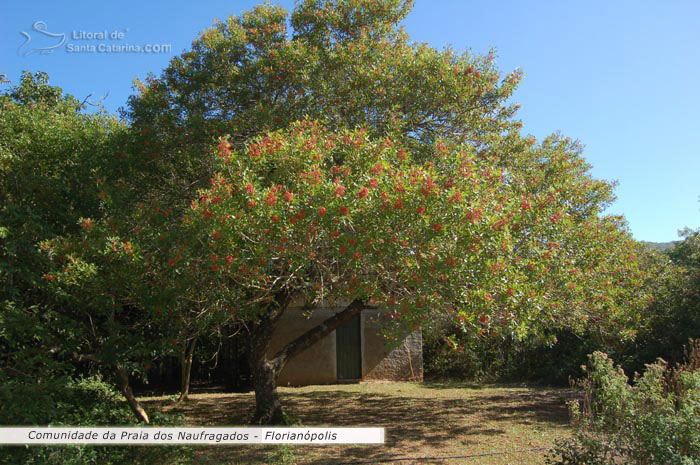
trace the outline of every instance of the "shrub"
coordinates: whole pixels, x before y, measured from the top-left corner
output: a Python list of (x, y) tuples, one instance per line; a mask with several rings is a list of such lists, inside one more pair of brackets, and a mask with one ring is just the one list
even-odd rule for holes
[(647, 366), (643, 376), (636, 375), (633, 384), (628, 383), (626, 374), (604, 353), (596, 352), (591, 355), (585, 378), (574, 383), (583, 389), (584, 395), (581, 401), (572, 401), (569, 405), (575, 429), (574, 435), (569, 439), (558, 442), (548, 458), (548, 463), (565, 465), (596, 465), (626, 463), (644, 465), (683, 465), (700, 464), (700, 360), (700, 341), (692, 341), (687, 362), (672, 369), (661, 359)]
[[(121, 395), (98, 376), (73, 380), (69, 379), (61, 383), (26, 385), (7, 384), (0, 387), (0, 424), (5, 425), (93, 426), (110, 425), (133, 425), (134, 420)], [(141, 464), (180, 464), (188, 462), (190, 452), (189, 448), (168, 446), (164, 447), (142, 446), (98, 446), (71, 445), (67, 446), (28, 446), (6, 447), (0, 449), (0, 464), (54, 465), (90, 465), (98, 463), (102, 465)], [(156, 413), (152, 417), (152, 424), (162, 426), (179, 424), (179, 418)]]

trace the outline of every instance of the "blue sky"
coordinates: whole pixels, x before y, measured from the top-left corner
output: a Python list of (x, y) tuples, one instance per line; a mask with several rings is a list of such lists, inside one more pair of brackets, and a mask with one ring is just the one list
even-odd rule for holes
[[(585, 155), (596, 177), (620, 182), (616, 191), (618, 199), (608, 212), (625, 215), (636, 240), (661, 241), (677, 240), (677, 231), (683, 227), (700, 228), (700, 27), (700, 2), (695, 0), (666, 2), (635, 0), (572, 2), (553, 1), (418, 1), (404, 24), (412, 39), (440, 48), (450, 45), (457, 50), (471, 49), (474, 53), (485, 53), (492, 47), (497, 50), (499, 68), (504, 72), (521, 67), (525, 76), (512, 101), (522, 104), (520, 115), (525, 131), (541, 138), (557, 130), (585, 144)], [(235, 15), (256, 5), (256, 1), (150, 2), (124, 0), (120, 2), (7, 2), (0, 20), (0, 69), (15, 84), (22, 70), (49, 72), (51, 82), (82, 100), (91, 94), (94, 101), (108, 94), (102, 103), (112, 112), (125, 105), (134, 77), (162, 71), (171, 57), (187, 49), (199, 32), (211, 25), (214, 19)], [(67, 44), (96, 46), (101, 43), (140, 45), (153, 44), (171, 47), (163, 53), (70, 53)], [(51, 38), (32, 29), (37, 21), (44, 21), (47, 33), (66, 34), (66, 43), (49, 53), (26, 52), (59, 44), (61, 38)], [(108, 31), (107, 40), (81, 40), (71, 37), (75, 33)], [(276, 2), (291, 10), (294, 1)], [(34, 40), (24, 45), (23, 30)], [(108, 38), (112, 32), (124, 34), (121, 38)]]

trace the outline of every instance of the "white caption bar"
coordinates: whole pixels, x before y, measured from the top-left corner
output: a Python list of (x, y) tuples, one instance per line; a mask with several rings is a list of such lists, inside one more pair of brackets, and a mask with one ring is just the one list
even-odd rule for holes
[(184, 428), (168, 427), (0, 427), (0, 444), (20, 444), (35, 445), (58, 444), (95, 444), (108, 445), (141, 444), (229, 444), (252, 443), (302, 444), (384, 444), (385, 428), (272, 428), (222, 427), (188, 427)]

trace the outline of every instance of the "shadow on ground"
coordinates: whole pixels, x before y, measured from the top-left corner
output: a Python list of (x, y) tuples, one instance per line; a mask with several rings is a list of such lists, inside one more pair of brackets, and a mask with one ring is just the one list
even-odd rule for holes
[[(316, 391), (287, 389), (281, 395), (285, 412), (304, 426), (383, 426), (387, 429), (385, 446), (308, 446), (292, 448), (296, 458), (295, 463), (306, 463), (315, 465), (378, 460), (414, 454), (450, 455), (449, 451), (479, 450), (486, 443), (495, 448), (504, 440), (503, 447), (519, 447), (509, 437), (523, 429), (524, 443), (527, 447), (527, 428), (554, 429), (567, 427), (568, 417), (565, 401), (570, 393), (560, 390), (528, 389), (453, 389), (448, 391), (440, 387), (423, 386), (414, 394), (410, 389), (394, 393), (390, 387), (383, 387), (381, 392), (352, 392), (339, 387)], [(240, 394), (215, 394), (196, 396), (190, 401), (175, 407), (166, 401), (146, 401), (152, 406), (183, 413), (189, 425), (245, 425), (254, 404), (253, 393)], [(273, 456), (280, 453), (278, 446), (212, 446), (199, 449), (196, 463), (211, 465), (230, 464), (277, 463)]]

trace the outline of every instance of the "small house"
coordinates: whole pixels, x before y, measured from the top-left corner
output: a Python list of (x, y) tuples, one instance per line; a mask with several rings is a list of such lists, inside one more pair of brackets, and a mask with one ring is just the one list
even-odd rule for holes
[[(292, 385), (329, 384), (370, 380), (400, 380), (423, 381), (422, 337), (420, 330), (407, 334), (398, 346), (388, 347), (381, 333), (380, 310), (364, 310), (358, 315), (309, 348), (289, 360), (278, 378), (278, 386)], [(285, 344), (321, 323), (336, 313), (342, 311), (344, 307), (330, 308), (315, 308), (309, 317), (302, 307), (292, 307), (285, 312), (278, 323), (269, 351), (272, 355)]]

